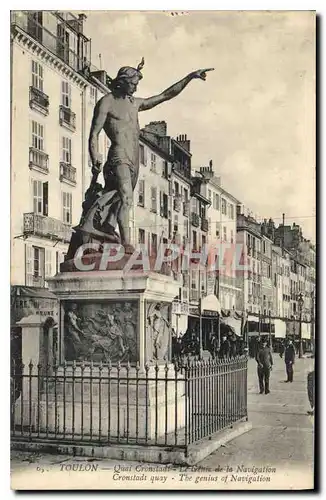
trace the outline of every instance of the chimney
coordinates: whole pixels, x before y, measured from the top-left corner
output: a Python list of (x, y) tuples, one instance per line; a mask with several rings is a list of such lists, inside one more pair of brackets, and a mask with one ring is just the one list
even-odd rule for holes
[(179, 135), (176, 140), (186, 151), (190, 152), (190, 140), (187, 139), (187, 135), (185, 134), (181, 134), (183, 135)]
[(150, 132), (161, 137), (163, 137), (167, 136), (167, 123), (164, 121), (153, 121), (146, 125), (145, 126), (145, 131)]

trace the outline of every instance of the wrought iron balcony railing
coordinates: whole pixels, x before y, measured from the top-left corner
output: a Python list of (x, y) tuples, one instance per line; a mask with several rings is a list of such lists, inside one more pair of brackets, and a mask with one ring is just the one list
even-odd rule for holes
[(179, 196), (176, 196), (173, 200), (173, 208), (174, 210), (179, 212), (181, 208), (181, 200)]
[(29, 168), (34, 169), (40, 171), (44, 173), (48, 173), (49, 170), (48, 165), (49, 156), (43, 151), (37, 149), (30, 146), (29, 151)]
[(191, 214), (191, 222), (193, 226), (198, 227), (199, 227), (200, 219), (199, 220), (199, 215), (197, 213), (193, 212)]
[(188, 217), (189, 217), (189, 202), (184, 202), (183, 205), (183, 216)]
[(30, 85), (29, 103), (30, 107), (35, 110), (46, 116), (47, 115), (49, 114), (49, 97), (43, 92), (35, 87), (31, 86)]
[(61, 105), (59, 109), (59, 122), (61, 126), (64, 126), (72, 131), (75, 131), (76, 127), (76, 114), (66, 107)]
[(31, 212), (33, 213), (23, 213), (23, 231), (24, 235), (35, 235), (58, 241), (69, 242), (71, 237), (71, 227), (59, 220)]
[(208, 232), (208, 219), (204, 218), (202, 218), (201, 221), (201, 230), (205, 232)]
[(69, 183), (69, 184), (76, 185), (76, 168), (75, 168), (69, 164), (64, 162), (60, 162), (60, 181), (65, 181)]

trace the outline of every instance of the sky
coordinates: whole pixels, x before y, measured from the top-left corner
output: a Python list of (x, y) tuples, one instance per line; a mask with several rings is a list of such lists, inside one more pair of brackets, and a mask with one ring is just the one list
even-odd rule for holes
[(193, 11), (181, 13), (139, 11), (88, 11), (84, 32), (92, 41), (92, 64), (106, 70), (111, 77), (115, 77), (119, 68), (128, 65), (135, 67), (144, 56), (143, 78), (138, 87), (137, 96), (146, 97), (157, 94), (196, 69), (214, 67), (215, 71), (207, 73), (207, 81), (195, 80), (176, 98), (140, 115), (140, 126), (154, 120), (165, 120), (168, 125), (168, 135), (174, 137), (185, 133), (191, 141), (192, 165), (195, 169), (205, 165), (212, 159), (215, 173), (221, 177), (221, 186), (232, 194), (260, 220), (271, 217), (279, 224), (284, 212), (286, 224), (301, 224), (305, 237), (315, 242), (315, 21), (314, 13), (301, 11), (246, 12), (234, 11)]

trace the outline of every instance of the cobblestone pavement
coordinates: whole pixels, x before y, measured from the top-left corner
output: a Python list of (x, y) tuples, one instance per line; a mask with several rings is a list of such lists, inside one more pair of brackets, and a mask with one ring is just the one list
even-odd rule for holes
[[(207, 470), (218, 468), (225, 469), (232, 466), (235, 472), (239, 467), (275, 467), (283, 477), (287, 486), (286, 477), (287, 475), (292, 488), (296, 489), (296, 478), (302, 479), (302, 475), (312, 478), (313, 470), (313, 443), (314, 421), (313, 417), (308, 416), (306, 411), (310, 409), (307, 393), (307, 374), (313, 368), (314, 360), (309, 358), (297, 359), (294, 368), (294, 383), (285, 383), (285, 364), (278, 354), (274, 354), (274, 364), (270, 384), (270, 395), (258, 394), (258, 381), (256, 371), (256, 363), (253, 359), (248, 361), (248, 408), (249, 418), (253, 426), (252, 430), (227, 443), (197, 465)], [(59, 470), (62, 464), (69, 464), (79, 462), (87, 462), (86, 458), (75, 458), (71, 457), (12, 451), (11, 462), (11, 469), (13, 473), (24, 473), (54, 467)], [(109, 460), (100, 460), (101, 466), (112, 470), (116, 462)], [(135, 468), (136, 464), (124, 462), (123, 466)], [(96, 459), (89, 459), (87, 463), (96, 462)], [(204, 489), (214, 487), (205, 485)], [(244, 487), (236, 485), (237, 490)], [(85, 488), (92, 487), (85, 484)], [(220, 489), (217, 484), (214, 488)]]

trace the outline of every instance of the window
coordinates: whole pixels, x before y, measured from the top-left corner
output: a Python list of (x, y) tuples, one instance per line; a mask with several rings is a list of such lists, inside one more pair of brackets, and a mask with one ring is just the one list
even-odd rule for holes
[(25, 267), (26, 275), (25, 280), (27, 286), (44, 286), (44, 248), (26, 245), (25, 250)]
[(160, 192), (160, 202), (161, 210), (160, 215), (165, 218), (168, 218), (168, 196), (166, 193)]
[(156, 172), (156, 155), (152, 153), (151, 154), (151, 162), (150, 169), (152, 172)]
[(33, 188), (33, 213), (48, 216), (48, 182), (44, 182), (36, 180), (32, 180)]
[(230, 239), (231, 239), (231, 243), (234, 243), (234, 232), (235, 231), (231, 230), (231, 234)]
[(138, 239), (138, 243), (143, 245), (144, 243), (145, 245), (145, 230), (141, 229), (139, 229)]
[(145, 182), (142, 178), (138, 183), (138, 205), (144, 207), (145, 205)]
[(197, 233), (198, 232), (194, 231), (192, 233), (192, 238), (193, 242), (192, 240), (193, 245), (192, 246), (195, 251), (197, 248)]
[(175, 215), (174, 218), (174, 225), (173, 232), (176, 233), (178, 232), (178, 215)]
[(64, 163), (71, 164), (72, 159), (71, 156), (72, 156), (71, 153), (71, 139), (67, 137), (62, 137), (62, 160)]
[(223, 241), (227, 241), (227, 227), (225, 226), (223, 226)]
[(157, 213), (157, 188), (155, 187), (151, 187), (151, 211), (155, 213)]
[(211, 218), (208, 218), (208, 233), (211, 234)]
[(49, 249), (45, 249), (45, 277), (51, 277), (52, 275), (52, 251)]
[(70, 109), (71, 107), (71, 87), (68, 81), (62, 81), (61, 84), (61, 105), (65, 107)]
[(208, 190), (208, 198), (211, 203), (212, 203), (212, 192), (209, 188)]
[(72, 195), (71, 193), (63, 192), (62, 195), (62, 204), (63, 222), (67, 224), (71, 224), (72, 222)]
[(216, 224), (216, 237), (220, 237), (220, 225), (217, 221)]
[(37, 89), (43, 92), (43, 67), (37, 62), (33, 60), (32, 61), (32, 86)]
[(140, 159), (140, 163), (145, 166), (146, 164), (145, 153), (145, 149), (144, 145), (140, 145), (139, 148)]
[(33, 260), (33, 274), (34, 278), (42, 277), (44, 273), (43, 274), (44, 260), (44, 249), (36, 247), (33, 247), (33, 253), (34, 251)]
[(188, 220), (186, 219), (184, 219), (184, 234), (185, 238), (188, 238), (189, 236), (189, 227)]
[(40, 151), (44, 151), (44, 126), (33, 120), (32, 123), (32, 137), (31, 141), (32, 143), (32, 147)]
[(234, 205), (232, 204), (230, 204), (230, 217), (233, 221), (234, 217)]
[(188, 191), (185, 187), (184, 189), (184, 200), (187, 204), (188, 200)]
[(200, 217), (204, 219), (206, 218), (206, 209), (204, 204), (201, 204), (200, 207)]
[(220, 210), (220, 199), (219, 195), (215, 193), (214, 196), (213, 204), (213, 208), (217, 210)]
[(152, 254), (157, 254), (157, 234), (153, 233), (152, 232), (151, 239), (151, 250)]
[(226, 215), (227, 213), (227, 204), (225, 199), (223, 197), (221, 201), (222, 207), (222, 214)]

